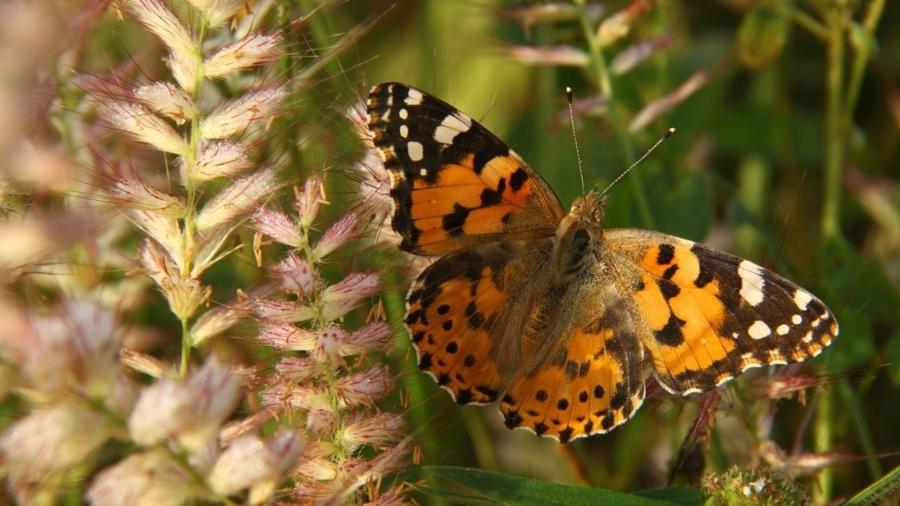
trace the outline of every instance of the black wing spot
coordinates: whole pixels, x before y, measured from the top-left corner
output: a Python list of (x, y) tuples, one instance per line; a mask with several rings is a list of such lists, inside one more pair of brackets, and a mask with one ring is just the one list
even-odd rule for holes
[(660, 265), (664, 265), (670, 263), (674, 257), (674, 246), (670, 244), (661, 244), (658, 248), (658, 253), (656, 261)]
[(469, 368), (473, 367), (476, 363), (477, 362), (474, 356), (470, 354), (469, 354), (464, 357), (464, 366), (469, 367)]
[(504, 416), (504, 424), (509, 428), (514, 428), (520, 426), (522, 423), (522, 419), (520, 415), (516, 411), (507, 412)]
[(566, 428), (559, 432), (559, 439), (561, 443), (566, 443), (570, 440), (573, 433), (573, 429), (570, 427), (566, 427)]
[(600, 385), (596, 385), (594, 388), (593, 393), (594, 397), (598, 399), (602, 398), (605, 394), (605, 392), (604, 388)]
[(658, 341), (666, 345), (675, 347), (684, 343), (684, 336), (681, 329), (685, 324), (686, 322), (677, 317), (673, 314), (671, 314), (669, 319), (665, 326), (659, 331), (655, 332), (655, 336)]
[(568, 400), (563, 398), (564, 399), (559, 399), (557, 403), (557, 408), (560, 410), (565, 410), (569, 407), (569, 403)]
[(462, 228), (467, 218), (470, 211), (469, 209), (455, 202), (453, 212), (442, 217), (442, 229), (452, 236), (458, 236), (463, 234)]
[(515, 192), (519, 191), (524, 184), (528, 180), (528, 175), (522, 167), (519, 167), (512, 175), (510, 178), (510, 185), (511, 189)]
[(544, 390), (538, 390), (535, 395), (536, 400), (542, 402), (546, 401), (548, 397), (548, 393)]
[(458, 350), (458, 345), (455, 341), (451, 341), (446, 345), (445, 349), (447, 352), (451, 354), (455, 354)]

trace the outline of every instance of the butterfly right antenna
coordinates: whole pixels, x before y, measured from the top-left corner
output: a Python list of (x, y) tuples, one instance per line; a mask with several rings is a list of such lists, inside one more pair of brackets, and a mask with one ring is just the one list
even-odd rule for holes
[(608, 191), (617, 183), (622, 179), (634, 168), (640, 163), (662, 143), (673, 135), (676, 131), (674, 127), (670, 127), (663, 136), (654, 143), (643, 155), (620, 174), (600, 193), (600, 197), (605, 196)]

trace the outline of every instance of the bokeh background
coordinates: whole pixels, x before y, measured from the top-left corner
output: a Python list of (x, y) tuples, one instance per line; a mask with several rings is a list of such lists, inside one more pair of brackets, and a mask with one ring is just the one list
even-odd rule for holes
[[(288, 159), (285, 178), (298, 184), (311, 174), (326, 173), (336, 214), (358, 208), (356, 175), (349, 168), (363, 151), (343, 116), (349, 105), (364, 100), (369, 87), (383, 81), (402, 81), (432, 93), (482, 122), (533, 165), (567, 205), (582, 192), (565, 87), (573, 88), (574, 127), (587, 186), (607, 185), (672, 127), (678, 130), (610, 191), (607, 226), (657, 229), (732, 252), (775, 270), (817, 294), (836, 313), (842, 332), (831, 348), (802, 366), (752, 370), (711, 396), (670, 397), (656, 387), (634, 419), (612, 432), (564, 445), (504, 428), (495, 407), (459, 407), (415, 366), (415, 357), (400, 324), (412, 260), (384, 247), (363, 248), (324, 268), (333, 275), (362, 267), (380, 270), (385, 284), (382, 307), (398, 333), (389, 360), (402, 391), (382, 407), (404, 413), (418, 446), (415, 467), (399, 476), (421, 488), (413, 496), (423, 503), (466, 502), (479, 493), (436, 478), (426, 466), (465, 466), (548, 481), (630, 491), (673, 485), (714, 487), (730, 468), (788, 476), (817, 504), (845, 500), (886, 475), (900, 463), (900, 43), (900, 3), (888, 0), (612, 0), (603, 2), (451, 0), (247, 1), (248, 12), (265, 11), (265, 25), (284, 30), (286, 56), (267, 67), (259, 81), (287, 80), (307, 71), (304, 87), (291, 98), (288, 112), (273, 118), (266, 141), (280, 147), (272, 151)], [(45, 11), (52, 21), (32, 45), (49, 56), (32, 62), (40, 79), (8, 79), (7, 86), (29, 97), (2, 119), (8, 129), (21, 119), (29, 136), (59, 140), (65, 151), (83, 147), (58, 136), (77, 111), (86, 76), (122, 76), (134, 82), (166, 74), (161, 46), (113, 2), (59, 2)], [(242, 250), (204, 275), (218, 302), (266, 277), (253, 263), (252, 233), (241, 234)], [(158, 299), (127, 319), (158, 334), (178, 334), (164, 302)], [(271, 353), (253, 343), (238, 340), (214, 346), (246, 360), (268, 360)], [(176, 342), (155, 338), (147, 348), (157, 355), (178, 354)], [(13, 421), (22, 408), (18, 400), (6, 398), (3, 421)], [(27, 38), (15, 25), (3, 32)], [(226, 97), (231, 81), (219, 86)]]

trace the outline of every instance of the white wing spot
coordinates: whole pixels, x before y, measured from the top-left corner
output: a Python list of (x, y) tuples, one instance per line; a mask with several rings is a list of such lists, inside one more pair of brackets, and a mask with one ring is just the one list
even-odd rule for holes
[(403, 119), (407, 119), (408, 117), (408, 112), (405, 108), (401, 108), (398, 113), (400, 118)]
[(794, 314), (791, 319), (792, 323), (796, 325), (798, 325), (803, 322), (802, 321), (802, 316), (799, 314)]
[(409, 105), (420, 105), (423, 99), (423, 95), (420, 91), (413, 89), (409, 89), (408, 94), (404, 102)]
[(802, 339), (803, 343), (808, 343), (812, 342), (813, 338), (813, 334), (812, 331), (808, 331)]
[(812, 296), (807, 292), (802, 289), (797, 288), (794, 293), (793, 299), (796, 305), (801, 311), (805, 311), (812, 299)]
[(762, 276), (762, 267), (759, 266), (749, 261), (745, 260), (738, 265), (738, 273), (741, 279), (741, 284), (740, 295), (746, 302), (752, 306), (756, 306), (762, 303), (764, 299), (763, 289), (766, 284)]
[(402, 138), (407, 138), (408, 136), (408, 129), (407, 125), (401, 125), (399, 129), (400, 134)]
[(761, 339), (766, 337), (771, 334), (771, 330), (766, 323), (760, 320), (756, 320), (748, 329), (748, 333), (752, 339)]
[(448, 145), (452, 144), (454, 137), (460, 133), (468, 131), (471, 126), (471, 119), (458, 113), (451, 113), (445, 117), (441, 124), (436, 128), (433, 137), (437, 142)]
[(776, 329), (776, 333), (779, 335), (784, 335), (788, 334), (790, 330), (789, 326), (785, 324), (780, 324)]
[(408, 142), (407, 145), (407, 149), (408, 155), (411, 161), (420, 161), (424, 158), (423, 146), (420, 142)]
[(428, 172), (426, 168), (421, 168), (419, 172), (419, 175), (423, 177), (426, 177), (428, 174)]

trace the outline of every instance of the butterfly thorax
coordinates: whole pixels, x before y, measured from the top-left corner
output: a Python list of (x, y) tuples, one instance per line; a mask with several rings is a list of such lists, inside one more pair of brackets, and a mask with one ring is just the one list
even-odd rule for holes
[(565, 284), (570, 282), (592, 265), (597, 260), (602, 237), (602, 223), (605, 198), (598, 197), (593, 191), (575, 200), (569, 213), (561, 221), (556, 231), (552, 259), (555, 279), (555, 283)]

